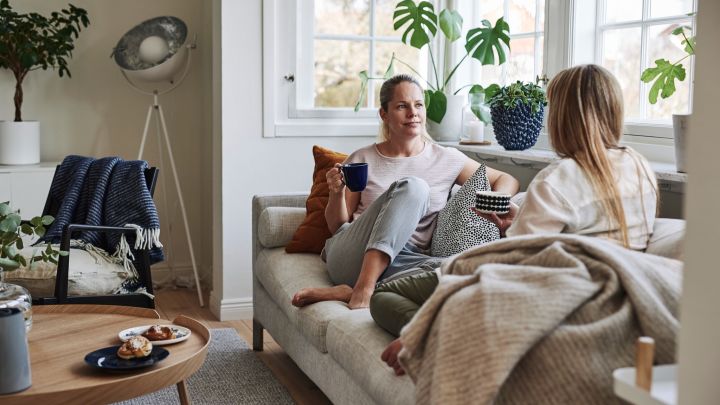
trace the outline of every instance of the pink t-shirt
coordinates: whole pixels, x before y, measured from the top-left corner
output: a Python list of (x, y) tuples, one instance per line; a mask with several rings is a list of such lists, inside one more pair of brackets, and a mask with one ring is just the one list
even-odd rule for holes
[(390, 157), (382, 155), (378, 150), (376, 144), (369, 145), (354, 152), (346, 159), (345, 163), (368, 163), (368, 180), (366, 188), (361, 193), (360, 201), (357, 209), (353, 214), (353, 220), (357, 219), (380, 195), (388, 189), (393, 182), (405, 177), (414, 176), (426, 181), (430, 189), (430, 199), (428, 209), (422, 218), (410, 240), (416, 246), (426, 250), (429, 246), (438, 212), (445, 206), (449, 193), (468, 158), (457, 149), (445, 147), (431, 142), (425, 142), (424, 150), (419, 154), (411, 157)]

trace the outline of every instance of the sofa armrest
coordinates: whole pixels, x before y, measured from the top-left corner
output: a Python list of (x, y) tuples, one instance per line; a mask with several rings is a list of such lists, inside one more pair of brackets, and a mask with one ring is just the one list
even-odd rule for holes
[(292, 192), (290, 193), (282, 193), (255, 195), (252, 201), (252, 242), (253, 252), (252, 259), (253, 267), (259, 251), (264, 247), (260, 242), (258, 228), (260, 221), (260, 216), (267, 207), (300, 207), (304, 208), (308, 196), (308, 192)]
[(294, 234), (305, 218), (307, 209), (298, 207), (267, 207), (260, 215), (258, 227), (258, 239), (262, 247), (267, 248), (272, 248), (285, 246), (291, 241)]

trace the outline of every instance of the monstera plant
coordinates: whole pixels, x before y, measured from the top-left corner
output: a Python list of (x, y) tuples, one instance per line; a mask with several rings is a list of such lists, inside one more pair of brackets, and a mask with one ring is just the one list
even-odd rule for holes
[[(404, 0), (397, 3), (393, 16), (395, 31), (403, 29), (402, 42), (420, 50), (427, 45), (432, 68), (429, 78), (424, 78), (409, 64), (399, 59), (393, 54), (390, 64), (383, 77), (370, 77), (367, 71), (360, 72), (361, 84), (360, 96), (354, 110), (358, 111), (365, 99), (368, 82), (377, 79), (382, 80), (391, 77), (394, 73), (394, 64), (399, 63), (406, 66), (426, 82), (425, 98), (428, 119), (440, 124), (446, 114), (449, 95), (456, 95), (464, 88), (471, 87), (470, 93), (481, 93), (486, 90), (481, 86), (470, 84), (454, 89), (449, 89), (448, 84), (461, 64), (468, 58), (476, 59), (483, 65), (503, 64), (506, 60), (506, 51), (510, 46), (509, 26), (501, 16), (493, 25), (487, 20), (483, 20), (480, 27), (470, 29), (465, 36), (465, 55), (449, 70), (440, 75), (433, 48), (429, 46), (436, 36), (439, 28), (445, 41), (452, 43), (461, 38), (463, 18), (456, 10), (443, 9), (438, 16), (435, 12), (434, 5), (427, 1), (422, 1), (417, 4), (411, 0)], [(484, 122), (489, 123), (490, 117), (486, 114), (478, 117)]]

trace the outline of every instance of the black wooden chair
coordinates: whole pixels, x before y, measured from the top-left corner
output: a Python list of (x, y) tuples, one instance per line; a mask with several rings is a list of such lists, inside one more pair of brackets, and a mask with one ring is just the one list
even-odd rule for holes
[[(60, 255), (56, 272), (54, 297), (45, 297), (33, 298), (33, 305), (62, 304), (97, 304), (130, 306), (150, 308), (155, 308), (154, 300), (145, 294), (139, 293), (103, 295), (68, 296), (68, 282), (70, 262), (70, 255)], [(134, 234), (136, 230), (130, 227), (94, 226), (79, 224), (68, 224), (63, 228), (60, 247), (60, 251), (70, 251), (70, 243), (72, 235), (78, 232), (87, 231), (110, 232), (120, 232)], [(149, 250), (141, 250), (137, 268), (140, 284), (145, 287), (149, 294), (153, 294), (152, 280), (150, 266)], [(156, 167), (145, 169), (145, 180), (151, 195), (153, 195), (159, 171)], [(42, 215), (55, 215), (59, 207), (52, 207), (48, 198)]]

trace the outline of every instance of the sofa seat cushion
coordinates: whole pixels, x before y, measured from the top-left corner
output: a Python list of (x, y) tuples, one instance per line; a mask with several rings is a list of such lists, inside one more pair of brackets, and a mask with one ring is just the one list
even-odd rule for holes
[[(129, 276), (122, 265), (109, 263), (101, 258), (82, 249), (70, 249), (70, 254), (68, 281), (68, 296), (109, 295), (118, 289)], [(33, 298), (48, 297), (54, 296), (56, 272), (58, 268), (54, 263), (38, 261), (32, 264), (31, 268), (22, 266), (14, 270), (5, 272), (5, 280), (10, 283), (20, 285), (27, 288)], [(26, 257), (39, 255), (39, 251), (44, 250), (44, 245), (35, 247), (27, 246), (18, 252)], [(55, 250), (59, 250), (59, 245), (54, 245)]]
[(383, 399), (392, 398), (394, 404), (408, 404), (415, 403), (415, 395), (414, 385), (407, 375), (399, 377), (380, 358), (384, 349), (394, 338), (375, 324), (368, 309), (349, 311), (342, 316), (331, 321), (327, 333), (327, 340), (328, 352), (367, 393), (376, 401), (381, 403)]
[(293, 295), (302, 288), (315, 287), (329, 287), (333, 285), (328, 276), (325, 264), (318, 254), (304, 253), (287, 254), (282, 247), (272, 249), (263, 249), (259, 254), (256, 260), (254, 271), (256, 277), (276, 303), (295, 326), (322, 353), (327, 353), (326, 334), (328, 324), (332, 319), (350, 312), (346, 304), (336, 301), (329, 301), (317, 303), (301, 308), (294, 307), (291, 302)]
[(656, 218), (652, 234), (648, 242), (646, 253), (649, 253), (683, 261), (684, 259), (684, 238), (686, 221), (681, 219), (661, 218)]

